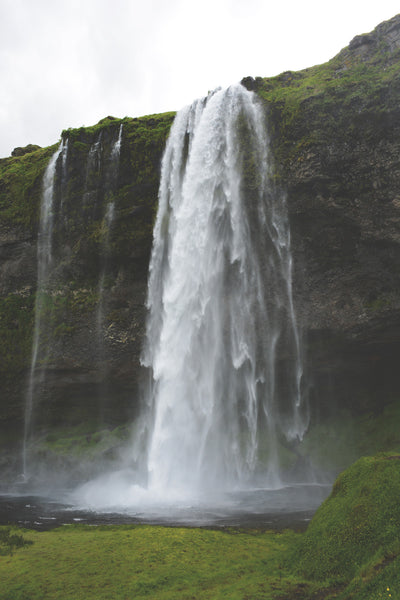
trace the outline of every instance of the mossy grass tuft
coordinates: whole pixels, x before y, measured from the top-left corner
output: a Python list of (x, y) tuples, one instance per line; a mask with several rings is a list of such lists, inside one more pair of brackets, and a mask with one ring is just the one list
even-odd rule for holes
[(400, 525), (400, 453), (385, 453), (374, 457), (363, 457), (341, 474), (336, 481), (329, 497), (319, 508), (305, 534), (300, 538), (295, 550), (299, 572), (308, 578), (320, 580), (329, 579), (347, 581), (363, 572), (373, 563), (375, 570), (379, 570), (384, 560), (393, 559), (400, 555), (400, 543), (399, 539)]
[(0, 556), (12, 555), (15, 550), (31, 544), (32, 544), (32, 541), (27, 539), (22, 535), (20, 531), (14, 528), (8, 527), (2, 527), (0, 530)]

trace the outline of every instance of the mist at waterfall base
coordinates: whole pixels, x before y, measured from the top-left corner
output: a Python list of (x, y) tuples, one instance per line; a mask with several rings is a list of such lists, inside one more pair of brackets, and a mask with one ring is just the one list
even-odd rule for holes
[[(307, 520), (330, 490), (316, 483), (310, 470), (302, 463), (296, 471), (282, 468), (282, 449), (295, 448), (308, 427), (307, 403), (303, 397), (303, 359), (292, 294), (292, 263), (289, 226), (284, 193), (274, 186), (264, 111), (254, 95), (238, 85), (214, 92), (180, 111), (175, 119), (163, 158), (158, 208), (149, 273), (146, 338), (142, 355), (143, 368), (149, 371), (150, 384), (143, 398), (142, 414), (134, 425), (134, 435), (113, 469), (66, 493), (52, 490), (48, 494), (79, 511), (122, 515), (140, 521), (197, 524), (239, 524), (252, 521), (266, 524), (289, 514)], [(26, 407), (29, 420), (34, 409), (32, 398)], [(106, 220), (110, 218), (115, 206), (108, 206)]]

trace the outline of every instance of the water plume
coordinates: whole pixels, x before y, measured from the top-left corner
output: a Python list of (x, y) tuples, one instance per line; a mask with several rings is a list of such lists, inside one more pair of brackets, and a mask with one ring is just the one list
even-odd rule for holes
[(275, 187), (263, 108), (255, 96), (239, 84), (224, 90), (218, 90), (179, 112), (172, 128), (163, 160), (158, 209), (150, 268), (147, 305), (149, 313), (143, 363), (151, 370), (152, 384), (148, 399), (148, 440), (146, 455), (149, 489), (155, 493), (164, 490), (207, 490), (241, 488), (256, 484), (279, 486), (281, 481), (279, 453), (281, 440), (287, 443), (302, 437), (307, 423), (301, 392), (302, 368), (301, 345), (295, 315), (292, 292), (292, 264), (289, 226), (284, 195)]

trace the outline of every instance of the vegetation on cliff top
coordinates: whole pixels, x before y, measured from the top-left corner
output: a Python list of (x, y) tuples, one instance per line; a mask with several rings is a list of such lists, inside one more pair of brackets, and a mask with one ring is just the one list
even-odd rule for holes
[(5, 600), (40, 599), (94, 599), (110, 598), (195, 599), (300, 600), (323, 598), (360, 600), (398, 597), (400, 593), (400, 547), (398, 536), (400, 525), (400, 455), (389, 454), (360, 460), (338, 478), (330, 496), (319, 509), (305, 533), (231, 529), (215, 530), (145, 526), (67, 526), (45, 532), (0, 529), (0, 552), (4, 555), (0, 564), (0, 595)]
[(0, 159), (0, 231), (10, 226), (22, 226), (32, 233), (37, 223), (39, 216), (39, 210), (43, 176), (46, 167), (51, 156), (56, 149), (56, 145), (42, 149), (38, 149), (20, 156)]

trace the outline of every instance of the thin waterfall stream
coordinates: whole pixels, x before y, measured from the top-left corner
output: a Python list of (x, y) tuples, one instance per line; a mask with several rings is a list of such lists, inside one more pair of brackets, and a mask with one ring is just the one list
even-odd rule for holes
[(34, 416), (36, 387), (44, 373), (43, 367), (37, 372), (38, 363), (46, 359), (46, 349), (42, 352), (40, 346), (40, 339), (42, 327), (43, 309), (52, 271), (52, 238), (54, 214), (53, 215), (54, 182), (57, 161), (61, 153), (63, 158), (63, 164), (66, 159), (67, 148), (62, 141), (58, 148), (51, 158), (44, 175), (37, 252), (37, 261), (38, 265), (34, 328), (28, 386), (25, 401), (25, 415), (22, 460), (22, 476), (24, 480), (29, 479), (28, 445), (31, 433), (32, 423)]
[[(24, 427), (22, 449), (22, 481), (35, 480), (40, 472), (46, 477), (47, 461), (41, 461), (33, 447), (39, 436), (43, 434), (43, 427), (37, 427), (38, 415), (42, 416), (44, 410), (42, 406), (43, 394), (50, 395), (46, 388), (48, 375), (54, 378), (54, 366), (56, 362), (57, 322), (52, 313), (56, 299), (67, 293), (69, 282), (62, 272), (60, 250), (55, 242), (57, 235), (68, 243), (69, 231), (65, 213), (66, 189), (68, 185), (68, 138), (65, 138), (51, 157), (43, 177), (37, 250), (37, 284), (34, 315), (34, 326), (30, 365), (25, 402)], [(106, 362), (103, 333), (105, 302), (105, 281), (109, 266), (108, 261), (110, 234), (115, 214), (114, 194), (118, 177), (123, 125), (121, 124), (109, 151), (105, 154), (102, 144), (102, 131), (91, 145), (87, 157), (85, 182), (81, 205), (81, 210), (85, 210), (88, 199), (92, 198), (91, 217), (104, 206), (103, 227), (103, 241), (101, 245), (101, 262), (99, 270), (97, 291), (98, 303), (95, 318), (97, 345), (97, 360), (103, 370)], [(102, 159), (105, 163), (103, 186), (103, 194), (99, 194)], [(62, 350), (58, 349), (58, 357), (62, 359)]]

